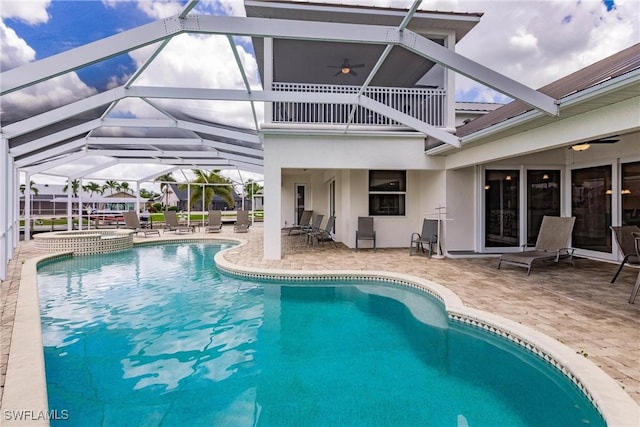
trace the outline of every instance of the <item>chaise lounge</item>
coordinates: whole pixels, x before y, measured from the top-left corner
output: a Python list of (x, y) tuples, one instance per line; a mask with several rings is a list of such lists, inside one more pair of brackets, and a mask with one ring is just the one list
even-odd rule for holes
[(131, 211), (127, 212), (123, 212), (123, 217), (125, 221), (125, 228), (134, 230), (136, 234), (143, 233), (145, 237), (151, 234), (155, 234), (160, 237), (160, 232), (158, 229), (146, 228), (142, 228), (138, 217), (136, 212)]
[(572, 258), (574, 249), (569, 246), (573, 228), (575, 221), (575, 217), (564, 217), (544, 216), (542, 222), (534, 250), (528, 250), (524, 247), (524, 252), (504, 253), (501, 257), (497, 267), (499, 270), (502, 264), (509, 264), (527, 268), (527, 275), (529, 275), (534, 262), (538, 261), (551, 260), (557, 263), (562, 255), (566, 255)]

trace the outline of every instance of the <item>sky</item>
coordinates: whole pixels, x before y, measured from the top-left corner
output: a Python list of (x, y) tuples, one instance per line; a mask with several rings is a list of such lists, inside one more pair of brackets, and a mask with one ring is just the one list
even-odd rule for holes
[[(481, 21), (457, 46), (457, 52), (533, 88), (537, 88), (613, 54), (640, 41), (640, 0), (492, 0), (424, 0), (419, 9), (430, 10), (484, 13)], [(179, 14), (185, 1), (77, 0), (73, 1), (31, 0), (0, 0), (0, 69), (4, 71), (155, 20)], [(225, 88), (245, 88), (239, 72), (227, 64), (236, 63), (226, 37), (185, 35), (174, 38), (136, 83), (146, 85), (199, 86)], [(69, 73), (55, 79), (3, 97), (0, 112), (7, 115), (13, 106), (34, 105), (49, 108), (123, 84), (138, 66), (145, 61), (153, 50), (151, 45), (77, 72)], [(247, 104), (192, 102), (182, 105), (185, 110), (205, 110), (224, 124), (253, 128), (253, 121)], [(460, 75), (456, 82), (456, 99), (460, 101), (493, 102), (509, 102), (508, 98)], [(244, 8), (242, 0), (202, 0), (192, 13), (244, 16)], [(252, 87), (261, 88), (250, 38), (234, 38)], [(411, 7), (411, 0), (322, 0), (327, 3), (406, 8)], [(150, 117), (150, 109), (141, 102), (123, 102), (112, 115)], [(262, 179), (259, 175), (243, 173), (243, 178)]]

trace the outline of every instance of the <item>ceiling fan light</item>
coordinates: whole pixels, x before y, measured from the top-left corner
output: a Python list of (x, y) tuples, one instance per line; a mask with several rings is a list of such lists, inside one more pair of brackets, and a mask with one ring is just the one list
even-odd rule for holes
[(349, 74), (351, 70), (350, 69), (349, 67), (342, 67), (341, 69), (341, 73), (344, 74)]
[(576, 144), (571, 146), (571, 149), (575, 151), (584, 151), (590, 148), (591, 145), (588, 143), (582, 143), (580, 144)]

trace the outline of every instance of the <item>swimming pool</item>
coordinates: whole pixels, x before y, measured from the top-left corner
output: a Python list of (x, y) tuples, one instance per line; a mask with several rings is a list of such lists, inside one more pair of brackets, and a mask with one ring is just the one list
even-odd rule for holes
[(147, 246), (108, 255), (67, 258), (41, 264), (38, 275), (47, 379), (50, 409), (67, 410), (64, 425), (420, 425), (605, 425), (601, 417), (574, 384), (547, 363), (508, 340), (461, 323), (448, 320), (440, 302), (420, 292), (370, 280), (281, 282), (248, 280), (220, 274), (211, 261), (216, 252), (230, 245), (189, 244)]

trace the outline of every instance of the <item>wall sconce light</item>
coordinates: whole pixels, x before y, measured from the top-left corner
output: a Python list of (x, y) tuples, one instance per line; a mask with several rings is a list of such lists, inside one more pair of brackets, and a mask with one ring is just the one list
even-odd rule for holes
[(550, 178), (548, 174), (545, 173), (542, 177), (543, 180), (548, 180)]
[(489, 190), (490, 188), (490, 184), (489, 186), (488, 184), (484, 186), (485, 191), (486, 190)]
[(576, 144), (571, 146), (570, 148), (574, 151), (584, 151), (589, 149), (591, 145), (588, 143), (582, 143), (580, 144)]
[(612, 194), (612, 190), (611, 189), (607, 189), (609, 190), (606, 190), (605, 194), (607, 195), (611, 195)]
[(631, 193), (630, 189), (623, 189), (622, 191), (621, 189), (621, 194), (623, 195), (627, 195), (631, 194)]
[(508, 174), (505, 178), (506, 181), (511, 181), (512, 179), (513, 178), (509, 175)]

